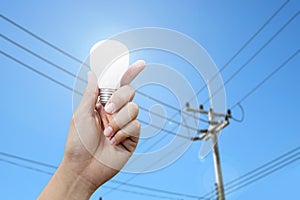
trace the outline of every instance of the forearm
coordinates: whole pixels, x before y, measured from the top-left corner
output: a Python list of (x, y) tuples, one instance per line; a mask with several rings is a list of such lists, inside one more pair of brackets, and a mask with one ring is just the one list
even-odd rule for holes
[(84, 179), (80, 176), (72, 172), (61, 165), (57, 170), (51, 179), (38, 198), (38, 200), (63, 200), (68, 199), (77, 200), (82, 200), (89, 199), (90, 197), (96, 189), (93, 185)]

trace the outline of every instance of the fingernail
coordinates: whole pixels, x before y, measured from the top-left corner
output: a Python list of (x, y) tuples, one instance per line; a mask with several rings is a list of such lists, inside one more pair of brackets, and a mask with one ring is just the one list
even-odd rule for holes
[(110, 141), (110, 142), (113, 146), (116, 142), (115, 138), (113, 137)]
[(107, 137), (110, 137), (113, 131), (113, 129), (109, 126), (107, 127), (106, 127), (104, 131), (104, 135)]
[(113, 113), (115, 111), (115, 107), (114, 103), (109, 103), (105, 105), (105, 108), (104, 108), (107, 113)]

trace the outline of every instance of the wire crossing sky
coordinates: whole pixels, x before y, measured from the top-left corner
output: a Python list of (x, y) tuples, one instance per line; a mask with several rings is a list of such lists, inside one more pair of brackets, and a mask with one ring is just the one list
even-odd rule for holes
[[(232, 193), (269, 175), (299, 160), (300, 160), (300, 145), (291, 150), (254, 169), (241, 176), (234, 179), (225, 184), (225, 188), (228, 189), (234, 188), (233, 190), (229, 190), (226, 194)], [(135, 188), (144, 190), (149, 191), (171, 195), (175, 195), (183, 198), (185, 197), (189, 198), (202, 199), (208, 199), (209, 195), (215, 193), (212, 191), (202, 197), (168, 191), (163, 190), (154, 188), (145, 187), (138, 185), (117, 181), (112, 181), (112, 183), (116, 183)], [(51, 169), (55, 169), (58, 167), (48, 164), (33, 160), (2, 152), (0, 152), (0, 156), (1, 155), (5, 157), (15, 159), (19, 161), (24, 161), (31, 164), (46, 167)], [(49, 175), (52, 175), (53, 173), (36, 168), (25, 165), (20, 164), (16, 162), (5, 159), (0, 159), (0, 161), (6, 162), (12, 165)], [(155, 195), (151, 195), (147, 193), (125, 190), (109, 186), (104, 187), (126, 192), (138, 194), (142, 196), (153, 196), (157, 198), (162, 198), (175, 199), (174, 197), (170, 197)]]
[[(2, 3), (0, 24), (1, 30), (1, 59), (2, 70), (1, 87), (2, 95), (0, 108), (1, 122), (1, 185), (4, 199), (15, 199), (20, 198), (35, 199), (50, 178), (21, 168), (26, 168), (50, 175), (49, 166), (42, 166), (36, 169), (24, 160), (5, 159), (3, 152), (40, 163), (53, 163), (52, 167), (58, 165), (62, 157), (70, 119), (72, 114), (72, 94), (68, 91), (73, 91), (74, 77), (93, 44), (98, 41), (127, 30), (146, 27), (159, 27), (172, 29), (191, 37), (206, 49), (220, 70), (226, 84), (227, 108), (232, 108), (234, 117), (238, 118), (242, 114), (236, 106), (242, 104), (245, 115), (243, 123), (233, 123), (225, 129), (220, 139), (221, 157), (227, 199), (293, 199), (296, 195), (296, 182), (299, 178), (299, 152), (283, 154), (299, 143), (299, 129), (296, 125), (299, 111), (299, 85), (297, 81), (300, 61), (299, 56), (300, 36), (299, 1), (276, 1), (271, 2), (251, 1), (238, 2), (198, 1), (176, 2), (170, 1), (158, 2), (134, 1), (129, 4), (115, 1), (107, 2), (88, 2), (84, 4), (77, 2), (8, 2)], [(210, 155), (204, 160), (198, 160), (198, 152), (201, 144), (195, 142), (178, 160), (167, 167), (152, 173), (138, 175), (121, 173), (95, 193), (91, 199), (99, 199), (99, 195), (106, 199), (117, 199), (121, 197), (128, 199), (178, 199), (213, 198), (214, 181), (212, 160)], [(173, 139), (178, 126), (183, 123), (179, 116), (199, 118), (181, 109), (171, 95), (159, 96), (153, 88), (137, 91), (135, 101), (140, 104), (141, 110), (139, 118), (144, 125), (150, 123), (146, 113), (160, 118), (163, 114), (148, 110), (152, 105), (160, 104), (167, 114), (165, 127), (155, 137), (141, 140), (140, 145), (141, 151), (157, 151)], [(203, 88), (204, 80), (195, 76), (190, 67), (175, 57), (165, 56), (160, 52), (145, 52), (132, 56), (138, 59), (144, 59), (148, 62), (158, 62), (169, 65), (187, 77), (195, 91), (200, 91), (197, 96), (199, 102), (205, 103), (208, 96)], [(159, 194), (153, 191), (136, 191), (128, 185), (144, 188), (155, 188), (162, 191), (169, 191), (169, 194)], [(196, 132), (198, 128), (193, 124), (185, 124), (187, 130)], [(264, 161), (275, 159), (274, 165), (263, 165)], [(201, 119), (200, 128), (207, 126), (206, 119)], [(174, 193), (191, 195), (177, 197)], [(187, 133), (182, 132), (180, 136), (185, 137)], [(150, 124), (154, 130), (156, 124)], [(281, 158), (277, 155), (288, 155)]]

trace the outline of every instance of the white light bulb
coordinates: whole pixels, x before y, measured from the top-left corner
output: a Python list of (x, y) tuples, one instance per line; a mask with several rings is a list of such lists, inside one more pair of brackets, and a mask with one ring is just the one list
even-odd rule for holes
[(120, 81), (123, 75), (128, 68), (129, 64), (129, 52), (126, 46), (120, 42), (115, 40), (104, 40), (98, 42), (91, 48), (89, 60), (91, 69), (96, 75), (98, 79), (98, 85), (99, 89), (100, 101), (104, 106), (114, 91), (120, 87)]

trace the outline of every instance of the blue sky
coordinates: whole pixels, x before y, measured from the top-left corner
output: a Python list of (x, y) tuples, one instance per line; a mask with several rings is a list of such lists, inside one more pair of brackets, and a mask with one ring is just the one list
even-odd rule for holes
[[(2, 1), (0, 6), (1, 14), (10, 18), (33, 32), (82, 60), (86, 58), (92, 45), (96, 42), (121, 32), (135, 28), (158, 27), (172, 29), (191, 37), (205, 48), (220, 69), (285, 1), (281, 0), (265, 1), (176, 1), (155, 1), (69, 1)], [(47, 163), (57, 166), (62, 157), (72, 111), (72, 93), (1, 55), (1, 99), (0, 110), (1, 132), (0, 151)], [(232, 122), (223, 132), (219, 142), (225, 183), (298, 146), (300, 141), (300, 129), (297, 125), (299, 117), (300, 86), (298, 82), (300, 59), (299, 54), (273, 77), (242, 103), (245, 113), (245, 119), (242, 123)], [(202, 160), (197, 159), (201, 142), (194, 142), (181, 158), (166, 168), (153, 172), (139, 175), (120, 173), (114, 180), (181, 193), (202, 196), (214, 188), (214, 175), (212, 154)], [(234, 105), (249, 91), (253, 88), (286, 59), (299, 49), (300, 43), (299, 15), (226, 86), (227, 104), (228, 108)], [(226, 199), (291, 199), (296, 197), (298, 187), (297, 182), (300, 178), (300, 165), (298, 161), (271, 175), (229, 195)], [(35, 199), (49, 179), (48, 175), (16, 166), (5, 162), (0, 162), (0, 186), (3, 199)], [(222, 73), (224, 82), (242, 65), (289, 19), (300, 9), (299, 0), (291, 0), (273, 20), (263, 30), (230, 64)], [(0, 18), (1, 33), (69, 70), (75, 73), (79, 70), (80, 65), (31, 37)], [(1, 38), (1, 50), (28, 64), (71, 87), (75, 79), (55, 69), (16, 47)], [(158, 198), (121, 191), (128, 190), (144, 193), (147, 191), (123, 185), (113, 191), (107, 188), (102, 188), (95, 193), (91, 199), (98, 199), (100, 195), (105, 199), (142, 199), (149, 200)], [(191, 77), (191, 85), (196, 91), (202, 87), (203, 80), (196, 78), (188, 69), (182, 73), (188, 78)], [(151, 58), (148, 53), (145, 57), (147, 62), (159, 62), (166, 64), (177, 65), (167, 56)], [(7, 160), (53, 172), (53, 169), (45, 168), (0, 155)], [(144, 106), (151, 106), (151, 102), (137, 95), (136, 101)], [(165, 95), (161, 100), (177, 106), (171, 95)], [(145, 90), (151, 95), (157, 95), (160, 89), (150, 87)], [(233, 116), (240, 117), (240, 109), (233, 109)], [(177, 196), (154, 192), (151, 194), (180, 198)], [(200, 102), (207, 98), (206, 93), (198, 96)], [(115, 188), (116, 183), (108, 182), (106, 186)], [(165, 108), (170, 118), (173, 112)], [(145, 145), (156, 142), (148, 140)], [(194, 199), (182, 197), (180, 199)], [(144, 56), (139, 53), (140, 59)]]

